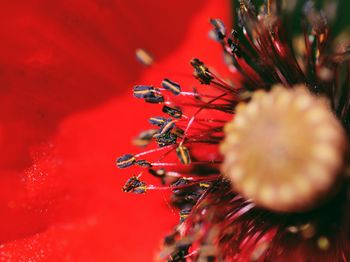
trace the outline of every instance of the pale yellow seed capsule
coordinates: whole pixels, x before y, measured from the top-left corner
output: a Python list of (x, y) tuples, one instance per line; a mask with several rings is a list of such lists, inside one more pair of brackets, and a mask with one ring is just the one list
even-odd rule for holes
[(248, 117), (256, 117), (259, 112), (259, 107), (255, 104), (251, 104), (247, 106), (246, 109), (246, 113)]
[(305, 109), (310, 108), (312, 102), (312, 98), (308, 95), (299, 95), (296, 99), (294, 105), (298, 110), (307, 110)]
[(323, 202), (335, 189), (343, 163), (343, 158), (347, 142), (344, 130), (338, 120), (334, 115), (325, 99), (312, 95), (303, 84), (288, 89), (279, 85), (270, 92), (259, 91), (254, 93), (250, 102), (246, 104), (240, 104), (233, 120), (224, 128), (225, 138), (220, 148), (224, 158), (221, 171), (231, 180), (234, 189), (243, 196), (252, 200), (255, 204), (275, 211), (286, 212), (297, 212), (309, 210)]
[(253, 196), (256, 191), (258, 187), (258, 181), (248, 178), (250, 179), (245, 180), (243, 183), (243, 187), (245, 191), (245, 193), (248, 197)]
[(289, 93), (283, 92), (280, 91), (280, 92), (276, 98), (276, 102), (275, 102), (277, 107), (283, 109), (288, 108), (290, 105), (291, 97), (287, 94)]
[(321, 187), (325, 184), (331, 183), (332, 182), (328, 180), (331, 179), (326, 171), (326, 168), (324, 168), (323, 164), (316, 162), (313, 163), (310, 163), (305, 169), (306, 174), (307, 172), (307, 177), (309, 178), (311, 183), (313, 187)]
[[(261, 202), (262, 205), (268, 206), (273, 204), (275, 196), (275, 191), (272, 186), (267, 185), (263, 185), (260, 190), (257, 191), (260, 192), (259, 198)], [(251, 196), (251, 198), (256, 199), (256, 197), (255, 196)]]
[(279, 190), (279, 195), (284, 202), (287, 203), (294, 201), (294, 190), (293, 186), (289, 185), (283, 185), (285, 186), (281, 186)]
[(241, 103), (237, 105), (235, 109), (235, 112), (238, 113), (243, 110), (245, 109), (246, 105), (247, 104)]
[(338, 135), (335, 129), (330, 126), (329, 123), (328, 124), (319, 126), (316, 127), (315, 132), (315, 136), (321, 140), (336, 140), (338, 136)]
[(238, 115), (235, 117), (234, 124), (235, 122), (235, 127), (237, 128), (241, 128), (241, 129), (246, 127), (247, 121), (247, 119), (242, 115)]
[(230, 173), (230, 177), (235, 177), (233, 178), (237, 181), (240, 181), (242, 178), (244, 174), (243, 173), (243, 169), (240, 167), (236, 165), (236, 166), (229, 171)]

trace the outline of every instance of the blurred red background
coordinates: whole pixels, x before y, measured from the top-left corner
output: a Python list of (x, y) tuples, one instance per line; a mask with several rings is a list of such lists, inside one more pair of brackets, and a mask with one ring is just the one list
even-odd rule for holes
[[(144, 195), (134, 195), (122, 193), (120, 188), (132, 173), (115, 168), (115, 160), (120, 154), (138, 151), (131, 146), (131, 138), (148, 125), (146, 118), (159, 111), (157, 106), (147, 105), (133, 98), (130, 91), (133, 85), (138, 83), (159, 84), (162, 78), (169, 77), (181, 83), (193, 83), (189, 61), (192, 57), (199, 57), (219, 71), (224, 67), (219, 45), (208, 38), (208, 32), (211, 27), (208, 21), (209, 17), (218, 17), (228, 23), (231, 12), (229, 1), (203, 0), (186, 1), (136, 0), (131, 1), (113, 0), (37, 0), (19, 1), (15, 0), (2, 3), (0, 19), (1, 46), (0, 51), (0, 173), (0, 261), (153, 261), (163, 236), (177, 223), (178, 215), (167, 206), (166, 192), (150, 192)], [(149, 50), (157, 61), (153, 67), (145, 68), (135, 60), (135, 49), (140, 47)]]

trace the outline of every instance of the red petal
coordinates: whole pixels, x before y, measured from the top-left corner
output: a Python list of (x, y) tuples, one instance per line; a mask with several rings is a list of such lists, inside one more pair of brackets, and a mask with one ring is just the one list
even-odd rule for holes
[[(220, 47), (207, 38), (209, 27), (208, 18), (219, 16), (227, 21), (230, 14), (228, 3), (219, 5), (215, 0), (170, 2), (158, 1), (133, 1), (133, 6), (127, 5), (125, 1), (68, 1), (33, 1), (24, 4), (13, 1), (2, 8), (2, 16), (6, 21), (7, 27), (0, 30), (6, 37), (0, 50), (1, 82), (0, 101), (2, 105), (0, 131), (0, 144), (3, 150), (0, 159), (1, 170), (0, 185), (0, 244), (0, 258), (17, 260), (54, 261), (70, 260), (77, 261), (151, 261), (162, 237), (178, 218), (167, 205), (163, 192), (150, 192), (146, 195), (138, 196), (122, 193), (120, 188), (130, 174), (117, 170), (114, 164), (116, 156), (136, 150), (130, 146), (130, 138), (146, 126), (146, 118), (160, 109), (143, 104), (133, 99), (130, 92), (120, 94), (137, 82), (159, 83), (162, 77), (176, 77), (177, 81), (187, 80), (192, 71), (187, 62), (195, 55), (217, 68), (223, 67), (220, 55)], [(142, 71), (142, 67), (135, 62), (134, 52), (137, 47), (144, 47), (154, 54), (158, 62), (153, 68)]]

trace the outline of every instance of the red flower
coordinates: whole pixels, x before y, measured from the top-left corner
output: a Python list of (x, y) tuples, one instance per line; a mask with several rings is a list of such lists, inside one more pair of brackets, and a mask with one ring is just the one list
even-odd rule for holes
[[(349, 261), (349, 178), (348, 174), (349, 108), (349, 42), (344, 33), (337, 36), (330, 34), (335, 16), (334, 10), (342, 6), (325, 6), (325, 11), (318, 11), (316, 6), (311, 0), (300, 6), (272, 1), (259, 5), (248, 0), (241, 0), (237, 12), (238, 22), (229, 34), (220, 19), (210, 19), (214, 29), (213, 36), (222, 46), (228, 67), (235, 75), (232, 83), (221, 77), (197, 58), (191, 60), (195, 78), (200, 82), (193, 88), (185, 81), (177, 83), (178, 79), (166, 75), (160, 86), (156, 81), (134, 86), (134, 97), (159, 105), (162, 111), (148, 119), (155, 129), (147, 139), (151, 148), (140, 153), (122, 155), (117, 160), (117, 166), (121, 168), (140, 166), (140, 170), (125, 183), (123, 191), (142, 194), (155, 189), (166, 189), (171, 192), (171, 203), (179, 212), (180, 222), (164, 240), (163, 251), (159, 257), (173, 261), (288, 261), (292, 258), (296, 261)], [(288, 32), (293, 14), (300, 16), (301, 32)], [(160, 178), (161, 187), (148, 183), (147, 173)]]
[[(129, 88), (136, 82), (158, 81), (166, 73), (179, 75), (190, 71), (171, 72), (172, 68), (184, 68), (193, 56), (205, 57), (207, 61), (220, 67), (221, 59), (214, 50), (220, 48), (205, 37), (210, 25), (206, 22), (209, 17), (220, 17), (227, 21), (229, 7), (226, 2), (219, 5), (217, 1), (135, 1), (128, 5), (126, 1), (13, 1), (2, 4), (1, 13), (3, 27), (1, 28), (2, 42), (0, 52), (0, 96), (1, 106), (0, 141), (1, 149), (0, 166), (1, 170), (0, 183), (0, 261), (151, 261), (163, 235), (178, 218), (172, 214), (165, 200), (163, 205), (153, 204), (164, 198), (162, 193), (154, 193), (143, 196), (132, 196), (123, 194), (120, 189), (127, 175), (115, 171), (114, 158), (129, 149), (129, 139), (143, 127), (142, 120), (155, 109), (136, 102), (130, 96)], [(134, 60), (135, 49), (140, 47), (147, 49), (155, 56), (157, 63), (153, 69), (145, 69)]]

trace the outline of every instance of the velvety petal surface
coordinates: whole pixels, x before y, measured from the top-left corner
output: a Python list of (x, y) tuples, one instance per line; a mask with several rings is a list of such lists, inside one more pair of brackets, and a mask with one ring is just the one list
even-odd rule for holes
[[(0, 53), (0, 100), (2, 107), (0, 114), (0, 144), (1, 148), (0, 167), (0, 260), (9, 261), (152, 261), (157, 251), (161, 238), (176, 223), (178, 216), (167, 204), (167, 193), (159, 191), (151, 192), (145, 195), (134, 195), (122, 193), (120, 188), (131, 173), (118, 170), (115, 166), (115, 158), (124, 153), (137, 151), (130, 143), (131, 138), (147, 126), (147, 117), (160, 111), (160, 107), (147, 105), (134, 99), (130, 91), (133, 85), (139, 83), (159, 83), (163, 77), (170, 77), (187, 84), (193, 83), (189, 61), (192, 57), (199, 57), (219, 69), (224, 67), (219, 46), (207, 37), (210, 17), (219, 17), (226, 21), (230, 15), (230, 8), (227, 2), (208, 1), (131, 1), (33, 1), (12, 1), (3, 5), (1, 12), (3, 23), (0, 32), (4, 36)], [(157, 62), (153, 67), (146, 69), (135, 60), (134, 53), (137, 47), (145, 48), (153, 54)]]

